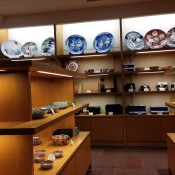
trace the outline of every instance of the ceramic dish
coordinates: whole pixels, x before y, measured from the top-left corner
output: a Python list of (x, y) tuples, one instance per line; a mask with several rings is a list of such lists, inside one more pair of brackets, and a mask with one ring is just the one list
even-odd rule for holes
[(37, 43), (32, 42), (29, 42), (25, 43), (22, 47), (21, 52), (22, 50), (22, 55), (25, 57), (33, 57), (36, 53), (38, 49), (37, 45), (35, 44)]
[(175, 46), (175, 27), (171, 29), (170, 29), (167, 34), (167, 45), (172, 48), (174, 48)]
[(43, 41), (41, 48), (43, 57), (44, 56), (53, 56), (55, 52), (55, 42), (53, 37), (50, 37), (46, 39)]
[(167, 41), (167, 36), (165, 32), (161, 30), (157, 29), (152, 29), (154, 30), (149, 30), (151, 31), (147, 32), (144, 38), (145, 42), (148, 46), (149, 48), (154, 49), (158, 49), (162, 48), (166, 45)]
[(55, 156), (55, 158), (59, 158), (63, 157), (63, 151), (57, 150), (55, 151), (53, 151), (53, 153)]
[(133, 50), (142, 50), (144, 47), (144, 41), (143, 37), (140, 33), (133, 31), (128, 33), (127, 33), (125, 37), (125, 41), (126, 45), (128, 48), (128, 49)]
[(69, 52), (69, 53), (74, 54), (79, 54), (83, 53), (87, 46), (87, 44), (86, 40), (83, 36), (75, 34), (76, 35), (72, 35), (67, 38), (65, 42), (65, 45), (67, 49)]
[(76, 61), (71, 60), (69, 61), (68, 61), (66, 65), (66, 69), (73, 71), (77, 71), (79, 67), (78, 62)]
[(93, 42), (93, 46), (97, 52), (101, 53), (106, 52), (107, 52), (113, 47), (114, 43), (114, 37), (111, 33), (107, 32), (103, 32), (99, 34), (98, 34), (95, 38)]
[(12, 40), (7, 40), (3, 42), (1, 46), (1, 50), (4, 55), (9, 58), (17, 58), (21, 57), (21, 50), (22, 46), (18, 41)]

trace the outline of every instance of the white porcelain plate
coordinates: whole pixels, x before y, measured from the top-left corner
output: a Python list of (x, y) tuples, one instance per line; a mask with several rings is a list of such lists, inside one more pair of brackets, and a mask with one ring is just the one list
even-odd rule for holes
[(17, 41), (13, 40), (7, 40), (3, 42), (1, 46), (1, 50), (3, 54), (7, 57), (12, 58), (17, 58), (21, 57), (22, 53), (21, 52), (22, 45)]
[(69, 52), (69, 53), (74, 54), (79, 54), (83, 53), (87, 46), (87, 44), (86, 40), (83, 36), (75, 34), (76, 35), (72, 35), (67, 38), (65, 42), (65, 45), (67, 49)]
[(43, 41), (41, 48), (43, 57), (44, 56), (53, 56), (55, 53), (55, 42), (53, 37), (50, 37), (46, 39)]
[(152, 29), (154, 30), (149, 30), (151, 31), (147, 32), (144, 38), (146, 44), (147, 44), (149, 48), (154, 49), (159, 49), (164, 47), (167, 43), (167, 36), (165, 32), (161, 30), (157, 29)]
[(78, 62), (76, 61), (71, 60), (69, 61), (68, 61), (66, 65), (66, 69), (73, 71), (77, 71), (79, 67)]
[(144, 47), (144, 41), (143, 37), (140, 33), (133, 31), (128, 33), (127, 33), (125, 37), (125, 41), (126, 45), (128, 48), (128, 49), (133, 50), (142, 50)]
[(96, 51), (100, 53), (107, 52), (113, 47), (114, 41), (114, 37), (111, 33), (107, 32), (103, 32), (99, 34), (95, 37), (95, 38), (93, 42), (93, 45)]
[(38, 49), (37, 45), (33, 42), (29, 42), (25, 43), (22, 47), (22, 55), (25, 57), (33, 57), (36, 53)]
[(175, 27), (171, 29), (170, 29), (167, 34), (167, 45), (172, 48), (174, 48), (175, 46)]

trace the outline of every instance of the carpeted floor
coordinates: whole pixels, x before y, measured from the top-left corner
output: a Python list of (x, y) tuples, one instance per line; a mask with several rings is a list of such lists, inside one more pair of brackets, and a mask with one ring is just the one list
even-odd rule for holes
[(92, 148), (91, 161), (91, 169), (88, 170), (86, 175), (169, 175), (168, 166), (167, 154), (167, 150), (164, 148), (144, 148), (132, 147), (126, 148), (122, 147), (102, 148), (98, 148), (96, 147)]

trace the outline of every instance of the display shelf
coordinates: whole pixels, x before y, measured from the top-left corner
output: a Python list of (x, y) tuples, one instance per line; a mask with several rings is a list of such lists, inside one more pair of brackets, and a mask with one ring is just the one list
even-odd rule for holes
[(106, 92), (92, 92), (90, 93), (74, 93), (74, 95), (81, 95), (79, 96), (83, 95), (81, 96), (86, 95), (122, 95), (122, 92), (108, 92), (110, 93)]
[(154, 93), (152, 94), (156, 93), (159, 94), (170, 93), (174, 93), (175, 91), (167, 90), (165, 91), (139, 91), (129, 92), (125, 92), (125, 95), (140, 94), (149, 94)]
[(175, 109), (175, 104), (170, 102), (165, 102), (165, 105), (172, 109)]
[[(60, 146), (54, 145), (51, 139), (44, 143), (42, 143), (39, 145), (34, 146), (34, 152), (39, 149), (45, 149), (46, 151), (46, 157), (54, 151), (59, 150), (63, 151), (63, 157), (59, 158), (57, 158), (54, 162), (53, 168), (48, 170), (44, 170), (40, 168), (40, 163), (34, 163), (34, 175), (42, 175), (46, 174), (53, 175), (59, 174), (63, 171), (66, 166), (66, 164), (70, 161), (72, 157), (76, 155), (76, 153), (83, 143), (87, 141), (86, 140), (90, 138), (90, 133), (88, 132), (81, 132), (77, 135), (79, 136), (73, 136), (75, 137), (71, 138), (73, 141), (73, 145), (70, 144), (70, 142), (69, 140), (67, 145)], [(88, 159), (90, 158), (88, 157), (86, 158)], [(88, 151), (90, 149), (89, 147)], [(85, 158), (87, 157), (83, 157)], [(77, 167), (78, 169), (78, 166)]]
[(114, 117), (118, 118), (123, 117), (123, 114), (113, 115), (107, 115), (103, 113), (99, 114), (92, 115), (80, 114), (75, 116), (78, 117), (91, 117), (95, 118), (98, 117), (96, 118), (103, 117), (101, 118), (105, 117), (109, 118), (110, 117)]
[(175, 49), (173, 48), (163, 48), (161, 49), (150, 49), (136, 50), (129, 50), (123, 51), (123, 54), (126, 56), (134, 56), (138, 55), (153, 54), (158, 54), (162, 53), (163, 54), (174, 53), (175, 51)]
[(45, 118), (26, 122), (12, 122), (14, 123), (8, 122), (0, 122), (0, 126), (3, 126), (2, 128), (0, 127), (0, 135), (24, 135), (28, 134), (32, 135), (37, 133), (43, 130), (53, 124), (60, 121), (69, 116), (79, 111), (88, 106), (88, 104), (80, 104), (73, 107), (68, 107), (67, 109), (59, 110), (58, 113), (53, 114), (55, 115), (49, 114), (47, 114)]
[(112, 56), (113, 57), (119, 57), (121, 53), (120, 51), (116, 51), (118, 52), (113, 52), (97, 53), (98, 52), (92, 53), (76, 54), (69, 54), (61, 55), (57, 55), (57, 58), (65, 60), (76, 59), (88, 59), (86, 58), (94, 59), (94, 57), (99, 57), (103, 59), (103, 58), (105, 59)]
[(32, 75), (33, 76), (52, 77), (59, 76), (78, 77), (86, 77), (86, 75), (81, 73), (70, 71), (60, 67), (52, 65), (49, 65), (38, 61), (34, 61), (28, 60), (24, 61), (8, 60), (3, 60), (5, 61), (1, 61), (0, 69), (2, 70), (13, 71), (20, 71), (25, 70), (28, 71), (29, 69)]
[(170, 75), (175, 74), (175, 66), (170, 67), (172, 66), (170, 66), (164, 73), (166, 75)]
[(173, 113), (165, 114), (154, 114), (148, 113), (146, 114), (125, 114), (126, 117), (132, 117), (130, 118), (135, 117), (141, 117), (154, 118), (159, 117), (157, 118), (162, 117), (168, 117), (175, 118), (174, 114)]

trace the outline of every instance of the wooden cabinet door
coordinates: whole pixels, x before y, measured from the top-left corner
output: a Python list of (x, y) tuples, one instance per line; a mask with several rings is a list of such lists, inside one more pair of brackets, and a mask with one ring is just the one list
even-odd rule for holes
[[(75, 155), (76, 163), (76, 175), (85, 175), (87, 171), (90, 166), (91, 162), (91, 149), (90, 138), (89, 136), (79, 149), (76, 153)], [(67, 175), (69, 174), (64, 174)]]
[(102, 118), (103, 117), (99, 118), (92, 118), (91, 121), (91, 133), (92, 141), (99, 142), (97, 141), (104, 142), (120, 142), (124, 140), (123, 127), (123, 118), (114, 118), (116, 117), (110, 118), (106, 118), (108, 117)]
[(75, 168), (75, 157), (73, 156), (70, 161), (69, 161), (64, 169), (60, 175), (76, 175)]
[(76, 126), (78, 127), (80, 131), (91, 131), (90, 121), (91, 119), (87, 117), (76, 117), (75, 122), (76, 122)]

